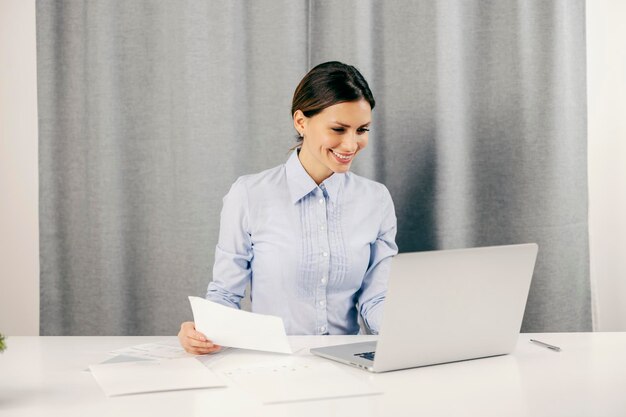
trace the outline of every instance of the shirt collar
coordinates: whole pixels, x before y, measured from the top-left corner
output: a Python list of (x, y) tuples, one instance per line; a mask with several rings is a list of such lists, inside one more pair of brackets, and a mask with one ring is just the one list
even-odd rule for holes
[[(290, 156), (286, 163), (286, 175), (292, 203), (295, 203), (318, 187), (314, 180), (311, 178), (302, 165), (298, 157), (299, 150), (295, 150)], [(320, 188), (325, 188), (331, 201), (335, 201), (339, 190), (340, 185), (345, 174), (341, 173), (334, 173), (320, 184)]]

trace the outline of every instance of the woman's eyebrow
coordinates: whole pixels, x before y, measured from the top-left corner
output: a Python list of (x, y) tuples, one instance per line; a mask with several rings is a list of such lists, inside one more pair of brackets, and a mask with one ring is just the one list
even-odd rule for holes
[[(334, 121), (331, 123), (335, 123), (342, 126), (343, 127), (347, 127), (347, 128), (351, 127), (350, 125), (342, 123), (338, 121)], [(360, 126), (360, 127), (364, 127), (369, 125), (372, 122), (370, 121), (366, 123)]]

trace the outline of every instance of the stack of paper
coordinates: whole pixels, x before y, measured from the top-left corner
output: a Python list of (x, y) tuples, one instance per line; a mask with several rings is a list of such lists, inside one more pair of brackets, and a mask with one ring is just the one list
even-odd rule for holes
[[(229, 380), (260, 399), (264, 404), (378, 394), (380, 390), (363, 378), (358, 378), (346, 370), (320, 359), (306, 359), (296, 356), (274, 355), (277, 359), (265, 364), (257, 363), (247, 365), (238, 361), (235, 369), (222, 367), (222, 378)], [(93, 365), (89, 368), (106, 395), (111, 396), (153, 392), (227, 386), (222, 379), (207, 367), (212, 361), (207, 358), (197, 358), (185, 352), (177, 343), (168, 341), (132, 346), (111, 352), (122, 355), (108, 361), (113, 362), (130, 358), (133, 362), (122, 362)], [(247, 312), (231, 308), (197, 297), (189, 297), (193, 312), (196, 329), (204, 334), (215, 343), (221, 346), (281, 353), (292, 353), (281, 318)], [(218, 359), (219, 354), (209, 355)]]
[(113, 396), (142, 393), (200, 388), (221, 387), (226, 386), (221, 379), (201, 363), (194, 358), (180, 358), (176, 359), (169, 359), (92, 365), (89, 367), (94, 377), (107, 396)]
[(136, 358), (157, 360), (160, 359), (171, 359), (193, 357), (194, 355), (187, 353), (180, 345), (178, 341), (171, 342), (169, 341), (161, 341), (159, 342), (136, 345), (111, 351), (112, 354), (132, 357)]

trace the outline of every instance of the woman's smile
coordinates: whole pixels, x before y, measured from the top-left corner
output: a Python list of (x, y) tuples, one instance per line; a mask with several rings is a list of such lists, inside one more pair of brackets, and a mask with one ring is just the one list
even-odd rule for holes
[(350, 164), (355, 154), (356, 153), (340, 153), (331, 149), (330, 152), (333, 156), (336, 161), (341, 164)]

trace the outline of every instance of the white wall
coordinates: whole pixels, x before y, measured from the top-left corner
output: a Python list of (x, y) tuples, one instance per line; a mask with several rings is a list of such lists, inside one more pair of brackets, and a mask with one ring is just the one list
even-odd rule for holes
[(37, 110), (36, 83), (36, 55), (35, 0), (0, 0), (0, 332), (6, 335), (39, 335), (39, 290), (38, 185)]
[[(38, 210), (36, 71), (35, 0), (0, 0), (0, 332), (10, 335), (38, 335), (39, 321)], [(590, 228), (591, 272), (594, 295), (594, 320), (596, 330), (626, 330), (626, 80), (626, 49), (624, 45), (626, 30), (621, 23), (626, 21), (626, 2), (619, 0), (593, 0), (587, 2), (587, 26), (589, 146)]]
[(595, 299), (594, 328), (599, 331), (626, 331), (626, 42), (626, 2), (622, 0), (591, 0), (586, 3), (587, 23), (588, 144), (589, 187), (590, 195), (590, 246), (592, 287)]

